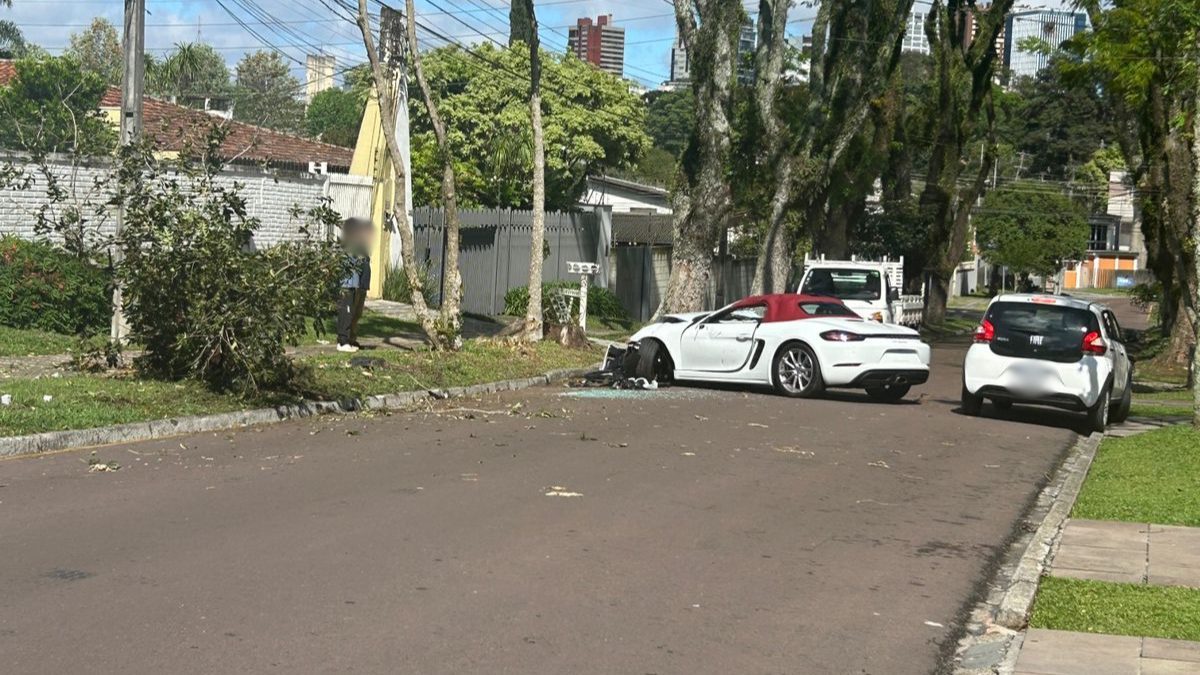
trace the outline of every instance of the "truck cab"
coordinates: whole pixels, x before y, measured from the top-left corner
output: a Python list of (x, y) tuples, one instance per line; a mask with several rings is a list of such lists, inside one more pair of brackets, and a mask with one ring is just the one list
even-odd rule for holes
[[(903, 276), (903, 261), (870, 262), (854, 260), (838, 261), (806, 259), (805, 269), (798, 292), (810, 295), (817, 295), (837, 298), (861, 317), (883, 323), (910, 324), (913, 299), (905, 299), (900, 292)], [(918, 295), (915, 302), (919, 305), (921, 301)]]

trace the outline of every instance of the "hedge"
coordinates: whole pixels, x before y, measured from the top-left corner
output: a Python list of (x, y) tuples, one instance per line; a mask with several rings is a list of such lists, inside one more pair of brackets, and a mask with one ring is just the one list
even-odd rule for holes
[(29, 241), (10, 236), (0, 237), (0, 325), (23, 329), (38, 329), (62, 334), (91, 335), (107, 330), (111, 314), (111, 276), (107, 270), (69, 254), (50, 243)]

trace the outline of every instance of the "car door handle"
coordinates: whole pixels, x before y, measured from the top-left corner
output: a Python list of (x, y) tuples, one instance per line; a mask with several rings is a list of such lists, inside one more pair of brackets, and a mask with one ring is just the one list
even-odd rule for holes
[(747, 342), (753, 339), (749, 336), (738, 336), (734, 339), (739, 342)]

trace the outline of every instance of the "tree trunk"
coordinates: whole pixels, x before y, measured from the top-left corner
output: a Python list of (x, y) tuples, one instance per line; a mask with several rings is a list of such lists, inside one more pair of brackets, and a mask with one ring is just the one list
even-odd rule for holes
[(786, 292), (792, 267), (795, 246), (793, 233), (785, 222), (792, 200), (792, 178), (794, 163), (790, 156), (778, 157), (776, 168), (776, 186), (772, 199), (768, 224), (756, 263), (755, 275), (751, 290), (753, 294)]
[[(1192, 278), (1188, 305), (1189, 309), (1188, 314), (1192, 324), (1192, 346), (1191, 381), (1193, 393), (1193, 426), (1200, 430), (1200, 101), (1194, 101), (1192, 113), (1193, 118), (1192, 151), (1193, 156), (1192, 171), (1192, 200), (1191, 219), (1188, 239), (1192, 248)], [(1200, 54), (1200, 35), (1197, 35), (1197, 54)]]
[(543, 252), (545, 232), (545, 157), (540, 90), (541, 69), (540, 58), (540, 41), (538, 37), (538, 24), (533, 6), (533, 0), (523, 0), (531, 27), (529, 33), (531, 68), (530, 109), (533, 141), (532, 222), (528, 293), (529, 299), (523, 329), (519, 335), (523, 340), (532, 342), (543, 338), (543, 301), (542, 294)]
[(783, 55), (785, 50), (787, 17), (791, 0), (760, 0), (758, 22), (759, 44), (755, 55), (756, 69), (754, 92), (756, 110), (762, 131), (761, 146), (763, 150), (760, 159), (765, 165), (774, 167), (774, 193), (771, 198), (766, 235), (760, 249), (751, 290), (753, 294), (783, 292), (787, 284), (791, 265), (793, 242), (784, 222), (792, 199), (792, 175), (794, 164), (785, 151), (782, 125), (776, 105), (782, 74)]
[[(366, 0), (359, 0), (357, 22), (361, 32), (370, 65), (374, 88), (379, 104), (382, 128), (397, 185), (404, 185), (406, 169), (395, 132), (396, 114), (392, 81), (380, 58), (374, 39)], [(415, 244), (412, 224), (409, 220), (406, 207), (394, 210), (395, 222), (401, 239), (404, 270), (412, 290), (412, 305), (422, 331), (432, 346), (439, 349), (451, 346), (444, 341), (437, 316), (429, 309), (424, 299), (424, 284), (418, 272), (414, 252)]]
[(416, 35), (414, 0), (406, 0), (408, 50), (422, 95), (425, 108), (430, 118), (443, 168), (441, 191), (445, 216), (444, 226), (446, 230), (441, 299), (441, 305), (436, 327), (440, 338), (434, 343), (436, 347), (458, 350), (462, 345), (462, 324), (461, 309), (462, 287), (459, 265), (460, 237), (460, 220), (458, 210), (455, 173), (452, 153), (445, 124), (425, 75)]
[(705, 308), (714, 252), (721, 234), (728, 225), (732, 196), (727, 174), (731, 145), (730, 110), (736, 58), (735, 43), (743, 14), (740, 0), (674, 0), (680, 37), (689, 53), (706, 57), (690, 59), (692, 85), (695, 96), (696, 122), (680, 168), (683, 179), (674, 199), (672, 267), (668, 286), (657, 314), (700, 311)]

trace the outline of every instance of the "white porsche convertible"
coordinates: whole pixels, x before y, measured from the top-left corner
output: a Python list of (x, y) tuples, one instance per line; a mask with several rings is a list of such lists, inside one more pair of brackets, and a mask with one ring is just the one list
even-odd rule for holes
[(781, 395), (812, 398), (827, 388), (863, 388), (874, 399), (891, 402), (900, 400), (914, 386), (928, 381), (931, 350), (914, 329), (862, 319), (836, 298), (794, 294), (751, 296), (711, 313), (669, 315), (637, 332), (631, 339), (624, 363), (626, 374), (660, 381), (683, 380), (772, 385)]

